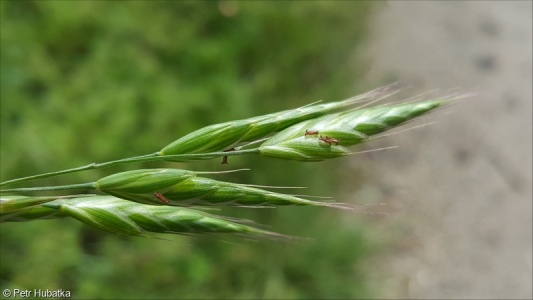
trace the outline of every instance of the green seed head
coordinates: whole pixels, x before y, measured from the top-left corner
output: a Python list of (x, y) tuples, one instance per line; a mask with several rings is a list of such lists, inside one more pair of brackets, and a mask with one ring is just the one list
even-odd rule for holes
[(377, 134), (410, 120), (434, 109), (445, 103), (444, 101), (435, 101), (428, 101), (364, 109), (357, 109), (341, 113), (330, 114), (313, 120), (309, 120), (293, 125), (274, 135), (262, 144), (259, 149), (262, 155), (270, 157), (304, 161), (317, 161), (325, 159), (339, 157), (350, 154), (349, 150), (341, 146), (350, 146), (364, 142), (369, 136)]
[(258, 229), (221, 217), (190, 209), (166, 206), (155, 206), (140, 204), (108, 196), (93, 196), (52, 202), (44, 205), (51, 209), (58, 210), (62, 213), (77, 219), (89, 225), (114, 233), (139, 236), (149, 236), (149, 233), (170, 233), (193, 234), (218, 233), (244, 234), (248, 235), (282, 237), (283, 235)]
[[(159, 153), (161, 156), (185, 154), (198, 153), (206, 153), (226, 150), (238, 145), (240, 143), (251, 142), (266, 137), (271, 134), (282, 130), (295, 124), (308, 120), (314, 119), (352, 105), (360, 101), (369, 100), (394, 94), (396, 86), (395, 84), (383, 87), (347, 100), (329, 103), (306, 106), (299, 108), (241, 120), (212, 125), (203, 128), (186, 135), (163, 148)], [(170, 160), (180, 161), (180, 159), (171, 158)], [(202, 159), (209, 158), (204, 156)]]
[[(183, 206), (196, 205), (221, 206), (259, 206), (268, 207), (294, 205), (305, 206), (326, 206), (340, 208), (346, 208), (339, 205), (335, 205), (305, 199), (294, 196), (269, 191), (241, 184), (220, 181), (198, 176), (194, 172), (174, 169), (147, 169), (120, 173), (98, 180), (95, 185), (103, 192), (120, 198), (147, 204)], [(340, 151), (348, 152), (340, 146), (317, 146), (324, 149), (320, 156), (329, 157)]]

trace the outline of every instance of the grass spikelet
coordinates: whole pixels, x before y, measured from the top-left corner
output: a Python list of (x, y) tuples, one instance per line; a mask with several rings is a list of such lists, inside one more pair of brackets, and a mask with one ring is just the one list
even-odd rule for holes
[[(326, 206), (343, 208), (341, 205), (314, 201), (245, 185), (241, 184), (226, 182), (198, 176), (195, 172), (175, 169), (147, 169), (120, 173), (103, 178), (96, 182), (95, 187), (99, 190), (110, 195), (142, 203), (155, 204), (164, 204), (180, 206), (189, 205), (224, 206), (269, 207), (293, 205), (300, 206)], [(174, 176), (178, 178), (173, 181), (168, 179)]]
[(226, 182), (198, 176), (195, 172), (175, 169), (145, 169), (118, 173), (98, 180), (95, 184), (95, 188), (110, 195), (146, 204), (163, 204), (180, 206), (189, 205), (224, 206), (271, 207), (292, 205), (301, 206), (327, 206), (339, 208), (344, 208), (338, 204), (324, 203), (266, 190), (241, 184)]
[[(220, 151), (234, 147), (238, 144), (257, 140), (265, 137), (275, 132), (278, 132), (290, 126), (307, 120), (316, 118), (365, 100), (373, 100), (380, 97), (385, 97), (396, 93), (397, 84), (392, 84), (346, 100), (329, 103), (312, 105), (251, 118), (211, 125), (200, 129), (184, 136), (163, 148), (159, 153), (160, 156), (165, 156), (182, 154), (205, 153)], [(167, 158), (171, 161), (181, 161), (185, 159), (173, 158)], [(206, 159), (210, 157), (197, 158), (200, 159)]]
[(145, 205), (109, 196), (94, 196), (63, 200), (58, 200), (44, 204), (43, 206), (60, 212), (96, 228), (119, 234), (139, 236), (151, 236), (150, 233), (204, 234), (211, 233), (239, 234), (260, 237), (272, 237), (283, 238), (287, 236), (238, 223), (235, 219), (227, 219), (200, 211), (179, 207)]
[(293, 205), (298, 206), (321, 206), (350, 209), (340, 204), (326, 203), (304, 199), (299, 197), (274, 192), (241, 184), (220, 181), (198, 176), (196, 172), (177, 169), (142, 169), (114, 174), (103, 178), (95, 182), (62, 186), (26, 188), (4, 190), (1, 192), (20, 192), (54, 190), (85, 189), (95, 189), (110, 195), (140, 203), (160, 205), (191, 206), (195, 205), (216, 206), (272, 207)]
[(362, 109), (356, 109), (341, 113), (330, 114), (317, 119), (305, 121), (294, 125), (276, 134), (262, 144), (259, 148), (261, 154), (268, 157), (305, 161), (316, 161), (349, 155), (350, 151), (345, 147), (361, 143), (367, 140), (369, 136), (375, 135), (402, 124), (439, 107), (447, 102), (444, 100), (431, 100), (427, 101)]

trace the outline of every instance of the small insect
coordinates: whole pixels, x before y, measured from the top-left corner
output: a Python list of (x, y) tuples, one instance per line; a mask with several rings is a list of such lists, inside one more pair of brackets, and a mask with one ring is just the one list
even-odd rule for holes
[(322, 137), (320, 134), (319, 140), (323, 141), (329, 144), (330, 146), (333, 142), (334, 143), (337, 145), (339, 145), (340, 139), (331, 138), (327, 136), (326, 137)]
[(320, 131), (306, 130), (305, 135), (305, 136), (310, 135), (317, 135), (319, 132)]
[[(228, 156), (224, 156), (222, 161), (221, 164), (228, 164)], [(232, 148), (228, 150), (224, 150), (223, 152), (235, 151), (235, 148)]]
[(160, 193), (156, 192), (155, 194), (154, 192), (154, 196), (160, 200), (165, 204), (169, 204), (170, 201)]

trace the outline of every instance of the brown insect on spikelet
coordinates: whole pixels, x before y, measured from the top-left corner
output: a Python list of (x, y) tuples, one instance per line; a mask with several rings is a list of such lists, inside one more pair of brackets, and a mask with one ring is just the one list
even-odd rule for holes
[(320, 132), (318, 131), (310, 130), (306, 130), (305, 135), (305, 136), (310, 135), (316, 135)]
[(154, 192), (154, 196), (160, 200), (165, 204), (169, 204), (170, 201), (160, 193), (156, 192), (155, 194)]
[(332, 138), (327, 136), (325, 137), (320, 136), (319, 139), (319, 140), (324, 141), (324, 142), (329, 144), (330, 146), (332, 143), (336, 143), (334, 144), (339, 145), (340, 140), (338, 139)]

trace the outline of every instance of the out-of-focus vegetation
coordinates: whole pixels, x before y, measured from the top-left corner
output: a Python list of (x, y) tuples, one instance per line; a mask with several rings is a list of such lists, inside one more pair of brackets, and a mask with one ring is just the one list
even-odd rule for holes
[[(186, 133), (210, 124), (297, 107), (320, 99), (341, 100), (366, 89), (357, 85), (357, 77), (365, 66), (358, 63), (355, 49), (364, 36), (366, 21), (371, 9), (368, 2), (201, 2), (16, 1), (1, 1), (0, 5), (1, 29), (1, 164), (0, 173), (2, 180), (154, 152)], [(374, 241), (366, 234), (361, 215), (344, 216), (344, 212), (323, 208), (243, 209), (225, 209), (218, 213), (248, 218), (271, 226), (274, 231), (314, 238), (298, 243), (234, 240), (230, 243), (214, 238), (177, 237), (171, 241), (118, 236), (92, 229), (74, 220), (54, 220), (1, 225), (0, 288), (70, 290), (74, 298), (364, 298), (376, 295), (369, 285), (367, 262), (375, 250)], [(173, 167), (212, 171), (252, 167), (252, 172), (218, 175), (216, 179), (255, 184), (309, 186), (305, 193), (319, 195), (334, 195), (338, 161), (305, 164), (257, 157), (230, 157), (228, 166), (217, 160), (182, 164), (148, 163), (98, 170), (38, 181), (40, 186), (91, 181), (114, 172), (143, 167)]]

